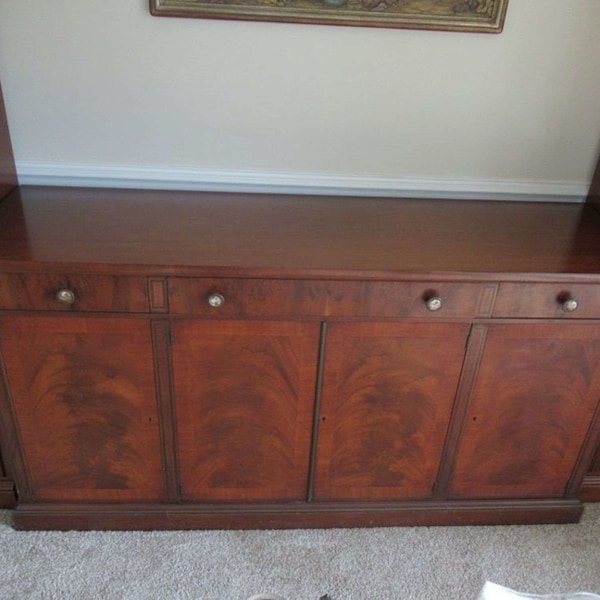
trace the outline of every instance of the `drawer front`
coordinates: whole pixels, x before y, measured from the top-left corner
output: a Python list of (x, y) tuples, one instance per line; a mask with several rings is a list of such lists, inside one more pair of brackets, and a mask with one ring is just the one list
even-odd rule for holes
[(496, 286), (466, 283), (396, 282), (319, 281), (311, 280), (275, 280), (180, 278), (169, 278), (168, 289), (170, 312), (178, 314), (196, 314), (219, 317), (250, 317), (277, 316), (300, 317), (363, 317), (370, 318), (428, 317), (445, 318), (483, 316), (491, 315)]
[(600, 318), (600, 285), (590, 284), (568, 284), (538, 283), (534, 284), (502, 283), (499, 288), (493, 315), (495, 317), (542, 318)]
[(98, 312), (149, 312), (147, 281), (145, 277), (133, 277), (94, 275), (39, 274), (35, 273), (19, 274), (0, 274), (0, 309), (7, 310), (93, 311)]
[(364, 303), (365, 289), (364, 284), (356, 282), (341, 282), (282, 280), (179, 278), (175, 277), (168, 280), (168, 292), (170, 313), (195, 314), (216, 317), (247, 317), (287, 316), (291, 317), (331, 315), (354, 316)]
[(490, 317), (496, 292), (496, 284), (491, 284), (444, 282), (440, 283), (432, 282), (413, 281), (400, 283), (380, 282), (369, 283), (368, 306), (368, 315), (376, 317), (410, 317), (461, 318)]

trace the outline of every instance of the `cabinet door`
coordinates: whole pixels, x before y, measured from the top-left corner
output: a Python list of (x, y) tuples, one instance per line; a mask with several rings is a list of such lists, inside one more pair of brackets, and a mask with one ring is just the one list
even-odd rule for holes
[(431, 497), (436, 480), (462, 366), (469, 326), (464, 324), (386, 323), (365, 323), (333, 323), (328, 328), (325, 359), (324, 381), (319, 422), (317, 465), (314, 498), (318, 500), (403, 499)]
[(26, 500), (109, 501), (160, 499), (163, 489), (162, 463), (150, 324), (146, 320), (63, 317), (11, 317), (0, 320), (0, 342), (18, 436), (21, 441), (29, 492), (25, 491)]
[(481, 360), (469, 403), (458, 450), (451, 490), (453, 497), (487, 498), (528, 497), (560, 497), (564, 494), (593, 418), (600, 395), (600, 325), (570, 323), (563, 324), (506, 324), (489, 326)]
[(186, 500), (210, 501), (304, 500), (306, 495), (309, 466), (319, 339), (319, 323), (185, 320), (174, 322), (172, 330), (172, 352), (179, 467), (182, 498)]

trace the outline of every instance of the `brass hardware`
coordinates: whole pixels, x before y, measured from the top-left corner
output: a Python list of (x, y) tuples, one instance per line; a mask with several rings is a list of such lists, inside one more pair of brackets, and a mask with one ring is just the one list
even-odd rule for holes
[(212, 293), (208, 296), (207, 301), (210, 307), (214, 308), (218, 308), (222, 306), (225, 302), (225, 298), (222, 294), (218, 293)]
[(426, 307), (429, 311), (434, 312), (440, 310), (443, 306), (443, 302), (441, 297), (437, 296), (432, 296), (426, 300)]
[(70, 305), (74, 303), (76, 298), (75, 293), (69, 289), (65, 288), (57, 291), (55, 297), (58, 301), (64, 304)]
[(578, 307), (578, 303), (577, 299), (574, 298), (569, 296), (563, 300), (561, 306), (563, 311), (566, 312), (574, 312)]

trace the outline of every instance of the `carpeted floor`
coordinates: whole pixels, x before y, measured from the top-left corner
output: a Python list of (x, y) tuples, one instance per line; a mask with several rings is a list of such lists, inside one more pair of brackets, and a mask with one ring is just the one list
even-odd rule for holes
[(326, 594), (332, 600), (474, 600), (486, 579), (516, 589), (533, 593), (580, 591), (600, 593), (600, 505), (587, 504), (581, 524), (553, 526), (400, 528), (332, 530), (148, 532), (15, 532), (10, 526), (10, 512), (0, 510), (0, 596), (2, 600), (54, 599), (243, 600), (260, 593), (276, 593), (288, 600), (318, 600)]

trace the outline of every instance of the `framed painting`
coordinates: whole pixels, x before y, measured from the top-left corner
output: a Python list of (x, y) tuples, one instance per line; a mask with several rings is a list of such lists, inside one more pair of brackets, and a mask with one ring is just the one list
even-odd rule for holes
[(150, 13), (156, 16), (165, 16), (289, 22), (354, 26), (361, 26), (497, 33), (502, 31), (509, 0), (150, 0)]

